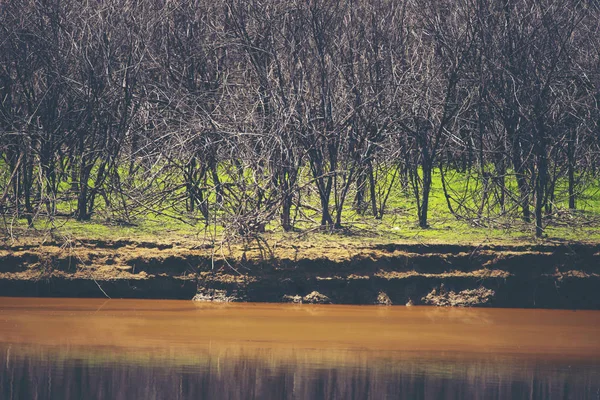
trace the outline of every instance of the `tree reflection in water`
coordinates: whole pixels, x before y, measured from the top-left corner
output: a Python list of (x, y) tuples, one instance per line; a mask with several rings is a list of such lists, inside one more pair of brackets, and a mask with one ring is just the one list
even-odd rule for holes
[(264, 349), (224, 348), (208, 349), (200, 354), (190, 355), (184, 360), (178, 355), (148, 351), (123, 354), (121, 350), (108, 348), (86, 349), (69, 346), (60, 347), (17, 345), (5, 345), (0, 350), (3, 362), (0, 368), (1, 399), (283, 399), (384, 399), (388, 398), (427, 399), (596, 399), (600, 389), (600, 363), (569, 363), (549, 360), (498, 356), (467, 358), (452, 354), (386, 354), (355, 350), (339, 350), (323, 356), (323, 350)]

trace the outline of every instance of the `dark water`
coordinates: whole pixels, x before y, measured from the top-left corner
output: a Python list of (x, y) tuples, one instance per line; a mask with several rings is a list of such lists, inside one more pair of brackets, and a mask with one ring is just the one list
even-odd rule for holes
[(600, 312), (578, 311), (480, 309), (444, 309), (427, 307), (309, 306), (250, 304), (203, 304), (181, 301), (163, 301), (0, 298), (0, 399), (11, 399), (388, 399), (600, 399)]

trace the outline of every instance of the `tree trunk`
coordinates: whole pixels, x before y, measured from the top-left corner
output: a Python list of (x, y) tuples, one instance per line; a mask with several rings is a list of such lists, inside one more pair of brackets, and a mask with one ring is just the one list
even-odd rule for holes
[(89, 186), (88, 185), (89, 180), (91, 171), (91, 166), (85, 165), (82, 160), (79, 170), (79, 189), (76, 214), (76, 219), (79, 221), (86, 221), (90, 220), (91, 216), (91, 210), (88, 209)]
[(429, 163), (422, 163), (423, 173), (423, 177), (422, 200), (419, 215), (419, 226), (422, 228), (428, 228), (428, 212), (429, 198), (431, 186), (431, 179), (432, 169)]
[(354, 207), (358, 214), (360, 215), (364, 214), (365, 208), (365, 200), (364, 202), (365, 194), (365, 186), (366, 182), (365, 175), (364, 171), (361, 171), (358, 176), (357, 180), (357, 184), (356, 193), (354, 201)]
[(544, 127), (542, 122), (538, 122), (539, 127), (536, 130), (535, 147), (536, 155), (537, 173), (535, 183), (535, 205), (536, 237), (540, 238), (543, 234), (543, 211), (546, 200), (546, 196), (548, 179), (548, 174), (546, 148)]
[(333, 225), (333, 223), (329, 209), (329, 202), (322, 197), (321, 198), (322, 215), (321, 222), (321, 226), (324, 227)]
[(291, 215), (291, 210), (293, 202), (292, 203), (293, 198), (291, 194), (285, 192), (282, 203), (281, 221), (284, 231), (288, 232), (292, 230)]
[[(382, 215), (378, 215), (378, 211), (376, 195), (375, 180), (373, 168), (371, 163), (369, 163), (368, 173), (369, 179), (370, 195), (371, 205), (373, 216), (377, 219), (381, 219)], [(382, 209), (382, 213), (383, 215), (383, 207)]]
[(223, 194), (220, 180), (218, 174), (216, 163), (211, 164), (211, 172), (213, 180), (213, 183), (215, 187), (216, 197), (216, 203), (218, 204), (222, 204), (223, 200)]
[(518, 141), (513, 138), (512, 155), (513, 166), (514, 168), (518, 187), (521, 198), (522, 217), (524, 221), (528, 223), (531, 222), (529, 203), (529, 191), (526, 177), (524, 173), (524, 164), (521, 157), (520, 152)]
[(33, 167), (26, 155), (23, 158), (22, 166), (23, 174), (22, 172), (23, 182), (23, 192), (25, 203), (25, 216), (28, 223), (28, 227), (33, 227), (33, 209), (31, 201), (32, 178), (33, 172)]
[(576, 208), (575, 189), (575, 171), (574, 148), (573, 140), (571, 137), (568, 143), (567, 151), (568, 157), (568, 189), (569, 205), (569, 209), (573, 210)]

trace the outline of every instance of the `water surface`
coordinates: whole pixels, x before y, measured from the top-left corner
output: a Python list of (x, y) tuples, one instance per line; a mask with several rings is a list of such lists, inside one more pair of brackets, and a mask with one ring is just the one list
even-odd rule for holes
[(502, 309), (455, 309), (423, 307), (331, 306), (256, 304), (212, 304), (181, 301), (71, 299), (0, 298), (0, 399), (317, 399), (420, 399), (600, 399), (600, 312)]

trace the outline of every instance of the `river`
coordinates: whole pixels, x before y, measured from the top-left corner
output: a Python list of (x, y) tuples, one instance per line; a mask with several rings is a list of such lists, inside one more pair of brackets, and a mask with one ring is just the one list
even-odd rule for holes
[(425, 307), (405, 307), (265, 304), (252, 303), (220, 304), (183, 301), (15, 298), (0, 298), (0, 398), (5, 399), (396, 399), (600, 399), (600, 312), (510, 309), (460, 309)]

